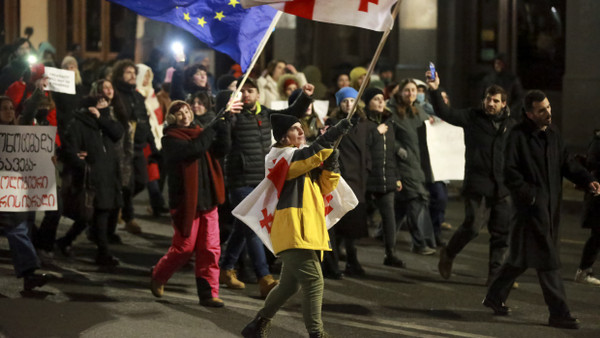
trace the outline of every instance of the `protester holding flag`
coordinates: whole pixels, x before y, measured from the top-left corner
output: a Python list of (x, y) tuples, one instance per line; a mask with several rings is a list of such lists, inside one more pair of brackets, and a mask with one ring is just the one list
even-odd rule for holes
[(239, 113), (242, 103), (234, 102), (224, 113), (227, 118), (215, 120), (201, 127), (193, 122), (192, 106), (183, 101), (176, 100), (170, 106), (167, 117), (168, 126), (164, 131), (165, 135), (162, 140), (169, 180), (169, 200), (174, 230), (172, 245), (166, 253), (153, 268), (151, 280), (151, 290), (154, 296), (161, 297), (164, 291), (164, 286), (173, 274), (190, 260), (191, 254), (196, 254), (195, 271), (197, 290), (201, 306), (221, 307), (225, 304), (219, 297), (219, 274), (220, 238), (217, 206), (225, 201), (225, 191), (223, 173), (217, 157), (223, 157), (230, 147), (230, 134), (229, 113)]
[[(324, 197), (335, 190), (340, 178), (337, 153), (332, 154), (334, 142), (341, 136), (348, 132), (351, 126), (350, 120), (344, 119), (329, 129), (310, 146), (305, 147), (305, 136), (300, 122), (297, 117), (281, 114), (272, 114), (270, 118), (274, 137), (277, 142), (266, 157), (266, 161), (274, 160), (276, 164), (268, 178), (275, 182), (279, 199), (273, 215), (270, 236), (274, 253), (280, 256), (283, 262), (280, 284), (270, 292), (254, 320), (242, 330), (243, 337), (266, 337), (273, 317), (284, 303), (301, 289), (303, 293), (303, 318), (310, 337), (320, 337), (327, 336), (323, 328), (321, 313), (324, 282), (317, 251), (331, 251), (325, 218), (326, 212)], [(313, 171), (322, 164), (323, 168), (320, 173)], [(286, 158), (291, 159), (289, 163)]]
[[(258, 102), (259, 96), (259, 90), (256, 82), (248, 78), (241, 90), (244, 109), (240, 114), (236, 115), (232, 127), (232, 145), (230, 153), (225, 157), (225, 173), (231, 205), (234, 207), (250, 194), (260, 183), (265, 176), (265, 163), (264, 156), (268, 153), (271, 146), (271, 126), (269, 118), (274, 111), (264, 107)], [(259, 238), (240, 221), (235, 220), (221, 260), (221, 269), (220, 284), (226, 284), (229, 288), (240, 289), (245, 288), (245, 284), (237, 279), (234, 268), (245, 245), (252, 261), (258, 282), (261, 296), (265, 297), (277, 283), (273, 278), (269, 270), (263, 246)], [(294, 103), (288, 109), (281, 112), (298, 117), (303, 115), (312, 101), (309, 96), (312, 95), (314, 87), (308, 84), (303, 87), (303, 92)]]

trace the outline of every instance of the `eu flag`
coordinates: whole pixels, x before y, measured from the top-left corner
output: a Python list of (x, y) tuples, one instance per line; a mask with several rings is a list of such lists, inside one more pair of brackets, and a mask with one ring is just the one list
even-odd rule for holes
[(269, 6), (261, 6), (244, 9), (238, 0), (110, 0), (110, 1), (126, 7), (147, 18), (170, 23), (188, 31), (215, 50), (225, 53), (241, 65), (243, 72), (247, 69), (261, 40), (277, 11)]

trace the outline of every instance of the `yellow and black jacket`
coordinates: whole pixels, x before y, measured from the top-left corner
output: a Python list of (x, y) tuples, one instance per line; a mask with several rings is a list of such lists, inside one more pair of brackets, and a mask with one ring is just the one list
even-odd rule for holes
[(266, 159), (268, 168), (270, 162), (281, 158), (283, 153), (293, 151), (274, 215), (270, 236), (275, 255), (289, 249), (302, 249), (332, 251), (327, 230), (325, 216), (325, 206), (324, 197), (336, 189), (340, 177), (339, 173), (327, 170), (317, 170), (321, 163), (330, 156), (333, 150), (325, 147), (316, 142), (310, 146), (299, 149), (294, 147), (272, 148)]

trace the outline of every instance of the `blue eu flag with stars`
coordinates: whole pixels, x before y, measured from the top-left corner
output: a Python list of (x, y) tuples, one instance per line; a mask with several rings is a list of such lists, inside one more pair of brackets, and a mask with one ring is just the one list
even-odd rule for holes
[(243, 72), (249, 66), (258, 46), (277, 11), (269, 6), (259, 6), (248, 9), (242, 8), (239, 0), (110, 0), (110, 1), (128, 8), (142, 16), (151, 19), (170, 23), (186, 30), (212, 48), (228, 55), (241, 65)]

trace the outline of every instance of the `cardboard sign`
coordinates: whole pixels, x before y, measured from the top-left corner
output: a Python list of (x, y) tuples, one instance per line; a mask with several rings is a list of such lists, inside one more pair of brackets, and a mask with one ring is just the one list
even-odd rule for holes
[(47, 90), (55, 92), (70, 94), (75, 94), (75, 73), (72, 71), (66, 70), (50, 67), (45, 67), (45, 74), (48, 78), (48, 86)]
[(436, 122), (432, 124), (428, 121), (425, 121), (427, 131), (427, 142), (434, 181), (459, 180), (464, 180), (465, 153), (464, 136), (463, 129), (449, 124), (436, 118)]
[(56, 127), (50, 126), (15, 126), (1, 125), (0, 130), (0, 211), (11, 212), (57, 210), (58, 199), (57, 195), (55, 167), (52, 161), (55, 151), (55, 143)]

